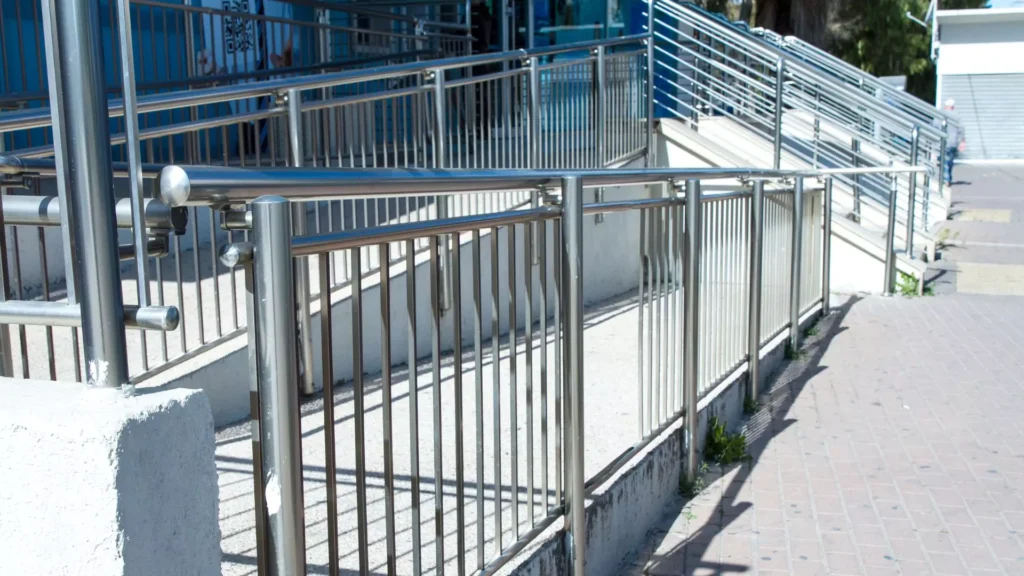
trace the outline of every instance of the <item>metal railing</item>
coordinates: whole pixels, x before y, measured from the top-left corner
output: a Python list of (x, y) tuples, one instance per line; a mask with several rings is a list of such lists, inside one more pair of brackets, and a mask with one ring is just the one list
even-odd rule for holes
[[(235, 113), (138, 130), (140, 150), (166, 150), (162, 160), (176, 160), (176, 142), (192, 143), (195, 154), (183, 156), (186, 162), (238, 166), (517, 168), (591, 168), (622, 164), (645, 154), (650, 126), (646, 119), (646, 94), (640, 81), (643, 69), (642, 37), (629, 37), (526, 52), (522, 51), (411, 63), (370, 69), (262, 81), (138, 97), (138, 113), (178, 115), (194, 109), (229, 106)], [(162, 334), (147, 343), (143, 334), (129, 334), (130, 370), (135, 380), (154, 375), (242, 333), (245, 322), (240, 275), (219, 265), (215, 255), (220, 245), (234, 241), (241, 232), (232, 228), (235, 215), (203, 205), (174, 209), (179, 222), (170, 235), (167, 227), (132, 229), (132, 241), (159, 235), (166, 248), (145, 255), (148, 271), (144, 282), (135, 273), (135, 287), (148, 285), (156, 303), (173, 302), (181, 309), (181, 327), (175, 339)], [(296, 230), (314, 232), (347, 230), (443, 217), (502, 211), (529, 204), (537, 194), (519, 190), (505, 194), (402, 198), (388, 200), (352, 199), (315, 202), (296, 209)], [(9, 269), (15, 299), (63, 297), (67, 274), (52, 273), (45, 261), (66, 260), (67, 243), (37, 227), (34, 247), (26, 247), (26, 225), (58, 226), (58, 220), (20, 220), (5, 239), (17, 248)], [(12, 345), (21, 352), (12, 370), (24, 377), (81, 378), (82, 366), (73, 331), (55, 335), (19, 331)], [(54, 163), (32, 159), (53, 154), (52, 145), (0, 159), (0, 171), (45, 199), (56, 199), (42, 188), (56, 172)], [(49, 109), (0, 115), (0, 132), (49, 126)], [(43, 264), (35, 292), (22, 285), (23, 264), (30, 270), (37, 254)], [(237, 111), (239, 102), (270, 97), (276, 104), (255, 113)], [(247, 126), (263, 126), (264, 145), (248, 145), (243, 135)], [(154, 187), (160, 165), (141, 165), (145, 187)], [(331, 287), (348, 284), (353, 278), (340, 266)], [(125, 103), (115, 99), (108, 108), (112, 117), (124, 117)], [(46, 349), (45, 362), (31, 362), (30, 348)], [(365, 272), (378, 268), (377, 253), (362, 260)], [(129, 173), (129, 165), (117, 164), (114, 171), (120, 179)], [(36, 250), (25, 263), (18, 256), (25, 248)], [(125, 291), (130, 299), (132, 276), (125, 274)], [(127, 134), (112, 135), (115, 145), (129, 140)], [(605, 90), (597, 90), (599, 72), (603, 75)], [(426, 250), (426, 241), (418, 241), (415, 250)], [(404, 245), (392, 260), (405, 258)]]
[[(944, 132), (938, 127), (846, 84), (802, 61), (719, 19), (692, 4), (660, 0), (655, 1), (652, 26), (656, 40), (655, 89), (658, 112), (699, 124), (701, 119), (724, 117), (744, 129), (729, 137), (744, 138), (744, 130), (768, 138), (773, 149), (765, 151), (776, 168), (785, 160), (792, 165), (819, 168), (901, 165), (939, 167), (942, 155)], [(889, 186), (885, 178), (857, 176), (841, 177), (838, 182), (844, 194), (836, 194), (836, 210), (870, 228), (884, 232)], [(914, 253), (914, 235), (924, 233), (928, 228), (931, 196), (939, 191), (939, 180), (927, 173), (922, 183), (913, 175), (901, 182), (898, 221), (903, 225), (901, 233), (909, 253)]]
[[(493, 573), (548, 527), (564, 518), (576, 573), (583, 574), (584, 499), (669, 426), (684, 419), (689, 433), (687, 472), (695, 472), (695, 405), (721, 381), (747, 372), (756, 399), (760, 354), (787, 331), (790, 345), (799, 345), (801, 317), (827, 306), (832, 173), (816, 186), (818, 172), (710, 169), (662, 169), (583, 171), (356, 171), (321, 169), (267, 171), (180, 166), (166, 168), (163, 193), (181, 204), (251, 204), (251, 242), (230, 244), (220, 250), (226, 264), (245, 268), (250, 315), (250, 359), (259, 409), (253, 409), (256, 496), (258, 561), (265, 573), (302, 573), (306, 559), (298, 416), (298, 366), (292, 261), (315, 258), (320, 285), (319, 350), (325, 398), (335, 397), (337, 381), (352, 378), (355, 435), (335, 434), (334, 408), (324, 402), (325, 453), (345, 452), (345, 465), (355, 470), (355, 494), (337, 495), (335, 457), (327, 459), (328, 571), (367, 570), (378, 565), (395, 574), (397, 555), (410, 556), (413, 574), (441, 566), (456, 572)], [(636, 297), (628, 300), (638, 328), (635, 353), (637, 441), (589, 475), (584, 471), (584, 264), (583, 215), (627, 212), (636, 222), (639, 274)], [(312, 199), (487, 193), (542, 189), (543, 207), (296, 237), (290, 219), (291, 205)], [(656, 191), (651, 198), (584, 204), (584, 188), (610, 188), (642, 184)], [(338, 251), (345, 253), (352, 278), (347, 313), (332, 300), (329, 279)], [(433, 436), (420, 440), (418, 396), (431, 403)], [(283, 509), (266, 516), (266, 482), (278, 482)], [(417, 296), (416, 267), (428, 269), (427, 314)], [(441, 295), (445, 270), (452, 275), (449, 320), (442, 321)], [(395, 456), (396, 428), (408, 430), (408, 464)], [(376, 253), (382, 265), (378, 274), (358, 274), (361, 259)], [(396, 501), (412, 492), (411, 518), (396, 522)], [(383, 526), (369, 518), (368, 501), (384, 500)], [(387, 262), (404, 244), (408, 248), (397, 278)], [(384, 446), (368, 442), (364, 429), (383, 425)], [(339, 533), (339, 514), (353, 516), (357, 533)], [(448, 497), (434, 497), (434, 510), (421, 510), (423, 488)], [(383, 412), (369, 424), (368, 399), (379, 396)], [(371, 555), (369, 532), (382, 533), (385, 549)], [(367, 327), (380, 334), (380, 350), (366, 350)], [(430, 339), (428, 360), (417, 361), (420, 337)], [(421, 470), (420, 450), (433, 454), (432, 471)], [(397, 333), (405, 333), (408, 352), (391, 348)], [(433, 526), (434, 548), (424, 547), (423, 526)], [(422, 238), (429, 244), (425, 255), (416, 256), (412, 244)], [(393, 364), (411, 363), (404, 379), (394, 375)], [(368, 487), (367, 476), (380, 473), (384, 486)], [(413, 480), (396, 488), (396, 468)], [(338, 324), (331, 314), (348, 314), (351, 325)], [(405, 291), (405, 303), (391, 301), (392, 291)], [(396, 549), (410, 532), (412, 549)], [(268, 190), (282, 190), (287, 198), (263, 196)], [(457, 553), (445, 552), (453, 534)], [(452, 247), (450, 264), (444, 262), (445, 247)], [(503, 443), (510, 442), (509, 457), (501, 456)], [(712, 182), (741, 177), (740, 184)], [(408, 411), (408, 425), (395, 415)], [(339, 443), (355, 443), (341, 452)]]
[(750, 31), (767, 42), (853, 86), (857, 87), (878, 100), (896, 108), (925, 124), (945, 129), (945, 123), (957, 123), (958, 119), (945, 111), (902, 90), (898, 89), (876, 77), (863, 71), (835, 56), (795, 36), (785, 36), (758, 27)]

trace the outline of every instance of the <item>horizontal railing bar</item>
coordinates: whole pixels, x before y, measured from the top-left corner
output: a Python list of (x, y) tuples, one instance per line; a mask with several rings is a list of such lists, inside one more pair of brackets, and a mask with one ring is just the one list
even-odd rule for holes
[(427, 92), (430, 90), (430, 86), (411, 86), (406, 88), (391, 90), (385, 92), (353, 95), (323, 100), (315, 100), (304, 103), (301, 108), (302, 112), (306, 112), (333, 108), (341, 106), (367, 103), (382, 100), (405, 97)]
[(529, 68), (525, 67), (511, 68), (508, 70), (495, 72), (484, 75), (474, 76), (447, 81), (445, 83), (446, 89), (455, 88), (475, 84), (481, 84), (485, 82), (495, 80), (517, 76), (525, 75), (529, 72)]
[[(210, 88), (156, 94), (138, 97), (137, 112), (141, 114), (274, 95), (291, 89), (304, 90), (324, 89), (349, 84), (395, 78), (435, 70), (442, 70), (524, 60), (532, 56), (567, 53), (579, 50), (581, 46), (594, 47), (601, 45), (612, 46), (634, 42), (648, 37), (643, 34), (602, 41), (592, 41), (533, 51), (518, 50), (408, 63), (372, 68), (293, 78), (276, 79)], [(36, 108), (29, 110), (0, 114), (0, 133), (17, 130), (47, 127), (51, 124), (50, 108)], [(108, 105), (108, 114), (111, 118), (123, 116), (124, 112), (123, 99), (112, 99)]]
[(306, 256), (320, 253), (401, 241), (436, 235), (458, 233), (500, 226), (506, 226), (541, 221), (558, 217), (562, 209), (554, 207), (542, 207), (533, 209), (419, 222), (415, 222), (297, 237), (292, 240), (292, 252), (294, 256)]
[[(52, 196), (7, 195), (2, 198), (2, 208), (4, 224), (11, 225), (46, 226), (61, 226), (61, 211), (58, 197)], [(144, 199), (143, 212), (147, 229), (174, 230), (183, 233), (187, 225), (188, 213), (185, 208), (172, 208), (157, 199)], [(119, 228), (132, 228), (132, 208), (130, 199), (125, 198), (117, 201), (115, 208), (116, 221)]]
[[(159, 198), (172, 207), (191, 205), (219, 206), (245, 203), (265, 195), (279, 195), (293, 201), (323, 200), (341, 197), (384, 197), (534, 190), (539, 188), (558, 189), (564, 176), (581, 177), (586, 188), (652, 184), (673, 180), (702, 179), (769, 179), (819, 176), (820, 170), (784, 170), (745, 168), (679, 168), (576, 170), (565, 171), (539, 170), (352, 169), (338, 168), (251, 168), (173, 165), (165, 167), (161, 173), (158, 191)], [(927, 168), (895, 166), (887, 169), (894, 173), (925, 172)]]
[[(81, 307), (60, 302), (38, 301), (12, 301), (0, 302), (0, 324), (17, 325), (31, 325), (73, 327), (82, 327)], [(126, 304), (124, 308), (124, 320), (126, 328), (147, 330), (170, 331), (177, 329), (180, 318), (178, 308), (171, 306), (153, 306), (141, 307)]]
[(528, 531), (519, 536), (517, 540), (488, 563), (480, 572), (476, 573), (479, 576), (494, 574), (503, 567), (550, 526), (557, 521), (564, 518), (565, 511), (563, 506), (559, 505), (549, 511), (548, 515), (540, 521)]
[[(156, 258), (163, 258), (169, 254), (169, 244), (166, 236), (157, 236), (148, 238), (146, 249), (146, 256)], [(124, 244), (118, 246), (119, 261), (129, 261), (134, 260), (136, 256), (134, 244)]]
[[(22, 156), (0, 155), (0, 174), (34, 176), (56, 176), (56, 162), (51, 158), (31, 158)], [(143, 163), (141, 168), (144, 178), (156, 179), (165, 165)], [(130, 172), (128, 164), (124, 162), (112, 162), (113, 174), (117, 177), (128, 177)]]
[(646, 40), (650, 37), (648, 33), (643, 33), (604, 40), (591, 40), (562, 44), (546, 48), (537, 48), (526, 51), (529, 56), (534, 57), (538, 57), (573, 52), (587, 50), (600, 46), (611, 47), (639, 42)]
[(585, 215), (603, 214), (653, 208), (677, 206), (682, 204), (682, 200), (678, 198), (666, 198), (660, 198), (616, 201), (588, 204), (584, 204), (583, 211)]

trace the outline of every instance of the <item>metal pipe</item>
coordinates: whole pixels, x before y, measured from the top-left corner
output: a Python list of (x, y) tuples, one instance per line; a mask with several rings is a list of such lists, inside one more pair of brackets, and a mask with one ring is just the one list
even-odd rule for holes
[[(121, 62), (123, 101), (125, 110), (124, 121), (129, 168), (130, 172), (129, 185), (130, 190), (133, 244), (135, 254), (138, 305), (145, 307), (149, 304), (149, 264), (147, 256), (148, 243), (144, 213), (143, 178), (141, 168), (139, 133), (135, 79), (134, 52), (132, 44), (132, 32), (129, 0), (117, 0), (118, 36)], [(144, 338), (142, 342), (144, 353), (146, 347)]]
[[(59, 197), (45, 196), (11, 195), (4, 198), (2, 206), (5, 224), (12, 225), (39, 226), (62, 226), (62, 214)], [(184, 233), (187, 223), (188, 213), (186, 208), (172, 208), (157, 199), (144, 199), (143, 206), (146, 227), (155, 230), (172, 230), (179, 234)], [(115, 219), (118, 228), (132, 228), (132, 199), (120, 199), (115, 206)]]
[[(68, 171), (66, 121), (63, 108), (63, 92), (60, 53), (57, 37), (57, 22), (53, 0), (47, 0), (40, 3), (42, 13), (45, 23), (43, 27), (48, 85), (51, 108), (52, 139), (56, 157), (48, 162), (53, 163), (56, 179), (61, 218), (60, 222), (67, 296), (68, 304), (77, 304), (77, 284), (78, 280), (76, 251), (74, 241), (74, 233), (75, 227), (68, 197), (71, 186)], [(6, 329), (0, 328), (0, 358), (7, 360), (10, 357)], [(0, 154), (0, 173), (4, 173), (5, 158)], [(4, 139), (0, 136), (0, 152), (2, 152)], [(9, 199), (14, 197), (7, 197), (4, 203), (4, 209)], [(5, 361), (5, 367), (10, 365), (10, 361)]]
[(764, 222), (764, 181), (753, 182), (750, 216), (750, 228), (749, 285), (747, 350), (748, 360), (748, 379), (747, 398), (757, 401), (759, 396), (761, 327), (763, 256)]
[[(308, 258), (299, 258), (294, 262), (295, 270), (295, 301), (301, 359), (300, 370), (300, 382), (302, 393), (307, 396), (315, 392), (313, 378), (313, 353), (310, 308), (310, 263)], [(302, 167), (304, 160), (304, 136), (302, 128), (301, 93), (297, 88), (286, 91), (287, 118), (290, 156), (289, 160), (292, 167)], [(307, 233), (306, 212), (306, 204), (297, 202), (292, 205), (292, 225), (296, 236), (303, 236)]]
[[(166, 256), (169, 252), (169, 244), (167, 236), (150, 236), (147, 240), (147, 253), (148, 257), (159, 258)], [(135, 259), (138, 255), (134, 244), (120, 245), (118, 248), (120, 261), (126, 261)]]
[(797, 178), (794, 185), (793, 196), (792, 230), (790, 271), (791, 273), (789, 323), (790, 328), (789, 343), (792, 350), (797, 350), (800, 345), (800, 307), (803, 230), (804, 192), (804, 178)]
[(61, 104), (65, 112), (71, 207), (78, 268), (78, 283), (87, 383), (92, 386), (119, 387), (129, 381), (124, 326), (124, 310), (120, 280), (110, 162), (110, 138), (105, 103), (102, 49), (100, 36), (91, 32), (100, 29), (99, 6), (94, 0), (64, 0), (56, 12), (58, 53), (63, 91)]
[(571, 573), (575, 576), (584, 576), (586, 533), (584, 458), (584, 430), (583, 333), (583, 191), (582, 182), (578, 177), (568, 176), (562, 182), (562, 216), (563, 228), (562, 237), (563, 273), (562, 284), (565, 296), (565, 373), (571, 417), (570, 439), (571, 443), (571, 492), (567, 500), (570, 525), (568, 548), (571, 559)]
[(781, 166), (783, 138), (782, 130), (783, 118), (784, 85), (785, 75), (786, 59), (780, 56), (776, 61), (775, 92), (774, 109), (773, 143), (774, 147), (773, 158), (773, 167), (778, 170)]
[(684, 290), (684, 392), (686, 407), (687, 450), (684, 472), (688, 480), (693, 480), (697, 472), (697, 412), (699, 363), (699, 325), (700, 307), (699, 296), (701, 248), (701, 201), (700, 180), (691, 179), (686, 181), (684, 248), (685, 265)]
[(269, 571), (271, 575), (280, 576), (305, 573), (305, 535), (298, 390), (294, 383), (298, 374), (296, 330), (294, 307), (293, 261), (289, 244), (292, 233), (290, 205), (281, 197), (264, 197), (253, 202), (253, 250), (256, 256), (253, 266), (253, 280), (256, 327), (256, 365), (261, 413), (259, 434), (263, 453), (261, 488), (266, 496), (267, 509), (259, 512), (265, 515), (269, 554)]
[(530, 129), (528, 134), (529, 140), (529, 168), (534, 169), (540, 168), (540, 143), (542, 135), (542, 130), (540, 109), (541, 105), (541, 95), (540, 58), (531, 56), (529, 63), (529, 73), (528, 77), (529, 85), (529, 109)]
[[(908, 210), (906, 224), (906, 252), (909, 258), (914, 258), (914, 241), (917, 177), (916, 173), (908, 174)], [(911, 135), (910, 154), (910, 164), (913, 165), (917, 164), (919, 153), (919, 131), (916, 126), (912, 131)], [(927, 211), (927, 205), (923, 208)]]
[(597, 136), (598, 166), (603, 167), (607, 156), (607, 102), (607, 76), (605, 52), (604, 46), (597, 46), (595, 50), (596, 81), (594, 87), (596, 94), (596, 111), (594, 119), (595, 123), (594, 129)]
[(832, 206), (833, 186), (834, 180), (831, 178), (826, 179), (823, 195), (823, 210), (822, 271), (822, 314), (827, 316), (830, 312), (830, 286), (831, 250)]
[(647, 32), (650, 36), (645, 40), (647, 49), (646, 64), (646, 158), (645, 166), (649, 168), (656, 164), (654, 141), (654, 129), (655, 101), (654, 96), (655, 62), (655, 38), (653, 34), (654, 26), (654, 17), (653, 0), (647, 0)]
[[(861, 198), (862, 192), (860, 172), (852, 173), (853, 213), (855, 220), (859, 222), (861, 218)], [(854, 168), (858, 168), (860, 163), (860, 139), (854, 138), (851, 143), (852, 163)]]
[[(49, 326), (58, 327), (82, 327), (81, 306), (51, 301), (0, 301), (0, 324)], [(171, 306), (153, 306), (143, 307), (128, 305), (123, 310), (126, 328), (145, 330), (170, 331), (177, 329), (180, 318), (178, 308)]]
[[(447, 129), (448, 125), (447, 110), (447, 94), (445, 84), (445, 73), (443, 69), (433, 70), (434, 128), (433, 146), (434, 156), (434, 169), (443, 169), (448, 167), (447, 150)], [(441, 280), (439, 299), (442, 315), (450, 309), (452, 304), (451, 251), (451, 238), (447, 236), (441, 240), (440, 256)], [(447, 196), (439, 195), (434, 198), (438, 220), (448, 219), (449, 214)]]
[(885, 265), (883, 295), (887, 296), (891, 296), (895, 289), (895, 263), (894, 240), (896, 227), (898, 184), (898, 178), (894, 175), (890, 175), (890, 192), (888, 202), (888, 207), (885, 246)]

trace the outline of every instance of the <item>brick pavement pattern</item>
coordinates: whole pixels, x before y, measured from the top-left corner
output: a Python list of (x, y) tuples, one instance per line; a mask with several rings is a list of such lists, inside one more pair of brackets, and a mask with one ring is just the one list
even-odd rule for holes
[(821, 323), (821, 331), (807, 342), (807, 356), (786, 366), (761, 410), (746, 424), (752, 462), (731, 469), (707, 471), (705, 491), (666, 513), (663, 523), (649, 534), (647, 547), (626, 561), (620, 573), (660, 575), (681, 574), (1024, 574), (1024, 393), (1018, 380), (1024, 361), (1024, 298), (956, 294), (921, 298), (854, 297)]

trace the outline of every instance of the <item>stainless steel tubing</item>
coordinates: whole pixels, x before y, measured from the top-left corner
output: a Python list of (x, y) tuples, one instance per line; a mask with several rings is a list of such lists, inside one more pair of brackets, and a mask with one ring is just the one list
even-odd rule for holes
[[(310, 278), (308, 258), (298, 258), (295, 262), (295, 303), (299, 334), (299, 351), (301, 355), (300, 374), (300, 383), (303, 394), (308, 396), (314, 394), (313, 369), (313, 353), (310, 308)], [(304, 159), (304, 137), (302, 127), (301, 92), (295, 88), (286, 92), (287, 119), (290, 156), (289, 160), (292, 167), (302, 167)], [(306, 207), (304, 203), (294, 203), (292, 207), (292, 223), (295, 235), (302, 236), (306, 234)]]
[(261, 488), (266, 495), (267, 509), (259, 512), (266, 515), (270, 575), (281, 576), (305, 573), (305, 536), (298, 390), (294, 384), (298, 371), (294, 299), (293, 262), (289, 242), (292, 235), (290, 204), (281, 197), (265, 197), (253, 202), (253, 248), (256, 256), (253, 266), (253, 298), (256, 321), (256, 371), (261, 412), (259, 432), (263, 453)]
[(219, 206), (245, 203), (272, 192), (280, 192), (293, 201), (367, 196), (378, 197), (534, 190), (540, 188), (557, 189), (565, 176), (581, 177), (584, 188), (653, 184), (672, 180), (746, 178), (775, 178), (819, 175), (820, 171), (734, 168), (688, 168), (565, 170), (477, 170), (378, 169), (360, 170), (340, 168), (250, 168), (174, 165), (165, 167), (160, 174), (159, 198), (170, 206)]
[(895, 289), (895, 263), (894, 240), (896, 227), (898, 184), (898, 178), (894, 173), (890, 177), (890, 192), (888, 202), (887, 224), (885, 246), (885, 265), (883, 294), (886, 296), (891, 296)]
[[(447, 139), (447, 96), (445, 84), (445, 73), (443, 69), (433, 70), (434, 134), (433, 133), (434, 169), (448, 168), (448, 162), (446, 154), (448, 144)], [(442, 314), (446, 314), (451, 307), (452, 282), (451, 273), (451, 238), (446, 236), (441, 241), (440, 255), (441, 281), (439, 298)], [(434, 200), (436, 205), (437, 220), (446, 220), (449, 215), (447, 195), (437, 195)]]
[[(62, 226), (59, 197), (53, 196), (9, 195), (4, 197), (2, 206), (4, 223), (8, 225), (47, 226)], [(172, 208), (157, 199), (147, 199), (142, 203), (146, 227), (150, 229), (163, 230), (172, 230), (178, 233), (184, 233), (187, 223), (188, 211), (183, 208)], [(129, 228), (133, 227), (131, 199), (120, 199), (115, 206), (115, 218), (118, 228)]]
[(607, 97), (607, 72), (605, 46), (596, 46), (595, 51), (595, 63), (596, 71), (594, 88), (595, 92), (596, 112), (594, 118), (595, 124), (594, 128), (597, 138), (598, 166), (603, 166), (607, 158), (607, 134), (608, 130), (607, 121), (608, 110)]
[(570, 521), (569, 544), (572, 576), (584, 576), (586, 538), (584, 455), (584, 443), (583, 320), (583, 192), (582, 181), (576, 177), (568, 176), (562, 182), (563, 215), (562, 252), (564, 264), (562, 269), (565, 310), (565, 374), (569, 395), (568, 400), (572, 426), (569, 434), (571, 442), (571, 490), (567, 500)]
[[(913, 258), (914, 252), (915, 209), (916, 201), (917, 175), (915, 172), (908, 175), (908, 189), (906, 231), (906, 252), (909, 258)], [(917, 165), (919, 154), (919, 131), (916, 126), (912, 131), (911, 136), (910, 165)], [(925, 205), (923, 210), (927, 211), (927, 205)]]
[[(75, 327), (82, 327), (82, 314), (79, 306), (49, 301), (12, 301), (0, 302), (0, 324)], [(131, 305), (124, 308), (125, 328), (145, 330), (170, 331), (177, 329), (180, 317), (177, 307), (157, 306), (142, 307)]]
[[(124, 121), (130, 175), (129, 179), (130, 189), (133, 243), (135, 254), (138, 304), (143, 307), (149, 305), (149, 264), (147, 256), (148, 241), (144, 213), (143, 178), (141, 167), (137, 101), (130, 6), (129, 0), (117, 0), (117, 7), (119, 51), (121, 58), (122, 87), (125, 112)], [(145, 356), (147, 347), (144, 333), (141, 345)]]
[(759, 366), (760, 361), (762, 290), (764, 224), (764, 180), (758, 180), (753, 183), (750, 216), (749, 277), (748, 291), (749, 295), (748, 312), (747, 352), (748, 356), (748, 384), (747, 397), (756, 401), (759, 396), (760, 373)]
[(118, 388), (129, 381), (124, 326), (124, 311), (120, 278), (110, 163), (110, 138), (106, 109), (101, 38), (92, 32), (100, 29), (99, 4), (93, 0), (65, 0), (56, 14), (58, 54), (63, 92), (62, 106), (66, 123), (69, 192), (78, 266), (78, 293), (81, 309), (87, 385)]
[(781, 163), (783, 139), (782, 127), (783, 121), (783, 114), (785, 69), (786, 61), (784, 57), (779, 57), (776, 62), (774, 113), (773, 140), (774, 147), (773, 166), (776, 170), (781, 167)]
[[(157, 258), (161, 258), (168, 255), (170, 247), (167, 236), (150, 236), (147, 241), (147, 257)], [(118, 248), (120, 261), (127, 261), (135, 259), (138, 255), (134, 244), (129, 245), (120, 245)]]
[(791, 276), (790, 291), (789, 324), (790, 328), (789, 339), (789, 344), (792, 350), (797, 350), (800, 345), (800, 295), (803, 234), (804, 190), (804, 178), (796, 178), (793, 193), (793, 202), (791, 254), (790, 269)]
[[(861, 199), (862, 191), (860, 174), (855, 172), (852, 176), (853, 207), (852, 211), (856, 221), (860, 221), (861, 213)], [(852, 166), (857, 169), (860, 164), (860, 140), (856, 138), (852, 140), (851, 148), (852, 158)]]
[(699, 367), (699, 330), (698, 321), (700, 314), (699, 289), (700, 280), (699, 276), (701, 255), (701, 205), (700, 180), (691, 179), (686, 182), (684, 246), (685, 267), (684, 286), (684, 379), (686, 410), (687, 449), (685, 467), (686, 478), (693, 480), (697, 471), (697, 455), (696, 448), (698, 383)]
[(831, 259), (831, 239), (832, 217), (832, 201), (834, 178), (827, 178), (825, 182), (823, 195), (822, 268), (822, 312), (825, 316), (830, 313), (830, 281)]
[(655, 101), (654, 97), (655, 63), (655, 43), (653, 34), (654, 26), (654, 17), (653, 0), (647, 0), (647, 31), (651, 36), (645, 40), (647, 52), (646, 59), (646, 157), (645, 167), (652, 168), (656, 163), (654, 141), (654, 127)]

